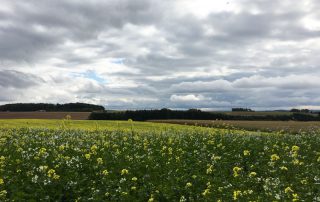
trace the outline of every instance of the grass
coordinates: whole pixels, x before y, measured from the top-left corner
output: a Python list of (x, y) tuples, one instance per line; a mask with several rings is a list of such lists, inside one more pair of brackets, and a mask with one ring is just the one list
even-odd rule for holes
[(276, 132), (270, 133), (249, 132), (244, 130), (220, 129), (179, 125), (124, 121), (109, 121), (33, 120), (0, 120), (0, 201), (137, 201), (295, 201), (320, 201), (320, 136), (318, 132), (312, 130), (306, 135), (285, 134)]

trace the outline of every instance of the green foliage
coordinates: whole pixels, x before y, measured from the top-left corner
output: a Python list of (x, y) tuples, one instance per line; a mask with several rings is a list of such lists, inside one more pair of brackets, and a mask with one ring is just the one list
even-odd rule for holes
[(243, 112), (253, 112), (255, 111), (249, 108), (232, 108), (232, 111), (235, 112), (235, 111), (238, 112), (238, 111)]
[(310, 113), (310, 110), (308, 109), (296, 109), (294, 108), (289, 111), (291, 112), (299, 112), (306, 113)]
[(236, 110), (231, 113), (224, 113), (226, 112), (217, 113), (207, 112), (195, 109), (191, 109), (186, 111), (173, 110), (165, 109), (159, 110), (142, 110), (130, 111), (94, 112), (90, 114), (89, 119), (94, 120), (126, 120), (131, 119), (136, 121), (155, 120), (175, 119), (196, 120), (242, 120), (273, 121), (271, 120), (284, 121), (294, 120), (299, 121), (319, 121), (320, 117), (314, 114), (298, 113), (262, 113), (250, 111), (248, 108), (246, 111), (238, 111)]
[(39, 103), (16, 103), (14, 104), (9, 104), (1, 105), (0, 107), (0, 111), (9, 111), (18, 112), (39, 111), (58, 111), (77, 112), (86, 112), (99, 111), (103, 111), (104, 107), (102, 106), (84, 103), (73, 103), (59, 104)]
[(291, 135), (276, 133), (258, 133), (227, 129), (210, 129), (206, 128), (144, 123), (138, 123), (130, 121), (122, 122), (103, 122), (110, 125), (106, 127), (100, 122), (92, 122), (89, 130), (81, 130), (75, 129), (75, 121), (67, 120), (70, 124), (67, 129), (23, 128), (0, 128), (0, 201), (219, 201), (320, 201), (320, 135), (316, 132), (305, 135)]

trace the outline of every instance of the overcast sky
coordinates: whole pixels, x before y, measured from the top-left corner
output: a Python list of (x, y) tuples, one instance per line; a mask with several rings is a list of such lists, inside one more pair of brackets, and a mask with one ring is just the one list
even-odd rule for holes
[(109, 109), (191, 108), (212, 109), (229, 109), (233, 107), (250, 107), (256, 109), (284, 109), (294, 107), (320, 108), (320, 0), (218, 0), (89, 0), (1, 0), (0, 13), (0, 104), (20, 102), (47, 102), (52, 103), (85, 102), (103, 105)]

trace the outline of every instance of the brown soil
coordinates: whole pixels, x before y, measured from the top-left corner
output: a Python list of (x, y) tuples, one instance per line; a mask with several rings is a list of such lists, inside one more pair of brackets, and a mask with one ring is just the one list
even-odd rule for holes
[(64, 118), (68, 115), (70, 115), (72, 120), (84, 120), (88, 119), (88, 118), (91, 113), (92, 112), (0, 112), (0, 119), (62, 119)]

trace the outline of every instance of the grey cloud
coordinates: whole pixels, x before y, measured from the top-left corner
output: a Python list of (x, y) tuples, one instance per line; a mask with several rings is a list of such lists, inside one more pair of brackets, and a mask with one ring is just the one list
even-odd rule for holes
[(201, 106), (201, 108), (213, 108), (226, 107), (230, 107), (232, 106), (230, 102), (225, 101), (221, 101), (213, 100), (210, 98), (200, 95), (189, 94), (185, 95), (177, 95), (173, 94), (170, 99), (172, 102), (172, 107), (179, 108), (183, 108), (185, 109), (192, 108), (195, 106)]
[(305, 15), (300, 12), (292, 12), (280, 14), (272, 13), (253, 14), (251, 13), (243, 12), (238, 14), (232, 13), (222, 13), (214, 14), (210, 15), (208, 19), (208, 23), (211, 24), (212, 28), (217, 31), (217, 34), (212, 36), (213, 39), (218, 38), (216, 39), (222, 40), (226, 43), (230, 43), (257, 42), (262, 39), (293, 40), (303, 40), (315, 37), (318, 38), (320, 33), (320, 31), (314, 31), (306, 29), (300, 21)]
[(136, 1), (122, 0), (98, 1), (97, 0), (84, 2), (82, 1), (64, 1), (60, 0), (54, 1), (46, 0), (41, 2), (35, 1), (29, 1), (27, 2), (21, 1), (15, 4), (15, 9), (21, 12), (21, 15), (15, 17), (26, 23), (37, 23), (50, 28), (66, 28), (77, 33), (84, 32), (84, 34), (89, 34), (95, 31), (97, 31), (110, 26), (119, 28), (128, 23), (139, 24), (147, 24), (156, 21), (159, 17), (159, 13), (165, 4), (160, 4), (156, 1), (152, 0), (151, 1), (141, 0)]
[(40, 78), (34, 75), (20, 72), (12, 70), (2, 70), (4, 71), (0, 71), (0, 85), (1, 87), (10, 88), (10, 87), (15, 88), (21, 88), (19, 89), (28, 88), (36, 85), (40, 82), (42, 82), (44, 81)]
[[(145, 56), (137, 58), (137, 60), (133, 62), (133, 66), (149, 71), (151, 70), (154, 75), (160, 74), (169, 73), (173, 71), (180, 71), (202, 67), (206, 65), (209, 65), (209, 61), (202, 61), (194, 60), (191, 58), (174, 58), (166, 56), (149, 54)], [(174, 69), (170, 68), (174, 66)]]
[(13, 13), (2, 14), (9, 25), (7, 26), (0, 26), (0, 59), (4, 60), (27, 61), (34, 62), (42, 59), (44, 51), (49, 52), (61, 45), (66, 41), (80, 41), (96, 39), (100, 33), (107, 31), (114, 28), (121, 29), (124, 25), (129, 23), (138, 24), (148, 24), (153, 23), (161, 17), (161, 9), (166, 4), (160, 4), (156, 1), (148, 1), (144, 0), (134, 1), (123, 0), (119, 1), (104, 1), (106, 2), (96, 1), (85, 2), (79, 1), (46, 1), (22, 1), (10, 2), (14, 9)]
[(300, 76), (296, 76), (278, 77), (272, 77), (268, 78), (260, 76), (255, 76), (243, 78), (241, 78), (233, 82), (233, 86), (235, 87), (244, 88), (265, 88), (269, 87), (273, 88), (294, 89), (309, 89), (314, 88), (312, 89), (318, 88), (320, 87), (320, 83), (318, 82), (320, 78), (320, 77), (316, 77), (309, 75), (304, 75)]
[[(164, 107), (175, 108), (227, 108), (239, 106), (263, 108), (289, 107), (303, 105), (319, 105), (320, 96), (318, 92), (320, 73), (319, 62), (320, 45), (319, 41), (320, 29), (308, 29), (302, 21), (306, 16), (311, 16), (320, 23), (320, 18), (316, 8), (320, 8), (320, 3), (315, 0), (311, 1), (312, 7), (305, 6), (302, 1), (294, 4), (289, 0), (278, 1), (260, 0), (240, 0), (238, 11), (213, 12), (206, 17), (201, 18), (180, 8), (181, 14), (176, 14), (173, 1), (139, 0), (82, 1), (78, 0), (66, 1), (61, 0), (53, 1), (48, 0), (40, 1), (12, 1), (6, 0), (2, 3), (12, 6), (13, 12), (0, 11), (0, 62), (5, 65), (0, 66), (0, 88), (7, 96), (1, 95), (0, 101), (9, 100), (23, 102), (37, 97), (44, 102), (49, 101), (88, 101), (103, 104), (110, 108), (160, 108)], [(98, 76), (118, 83), (121, 87), (108, 83), (100, 83), (92, 78), (79, 78), (71, 73), (91, 70), (93, 65), (106, 58), (125, 58), (124, 64), (125, 70), (105, 71)], [(120, 85), (121, 81), (135, 85)], [(52, 95), (46, 95), (49, 87)], [(110, 68), (106, 65), (98, 68)]]
[(190, 92), (194, 93), (196, 92), (200, 93), (211, 92), (223, 92), (228, 91), (232, 89), (231, 83), (227, 81), (223, 80), (214, 80), (216, 81), (205, 82), (201, 81), (193, 82), (183, 82), (179, 84), (176, 84), (172, 85), (172, 91), (174, 92), (183, 93)]
[(0, 25), (0, 60), (7, 60), (32, 62), (36, 59), (41, 61), (41, 58), (37, 58), (43, 49), (47, 49), (58, 42), (59, 40), (57, 37), (51, 34), (46, 34), (38, 33), (32, 30), (28, 27), (7, 27), (3, 28), (2, 29)]

